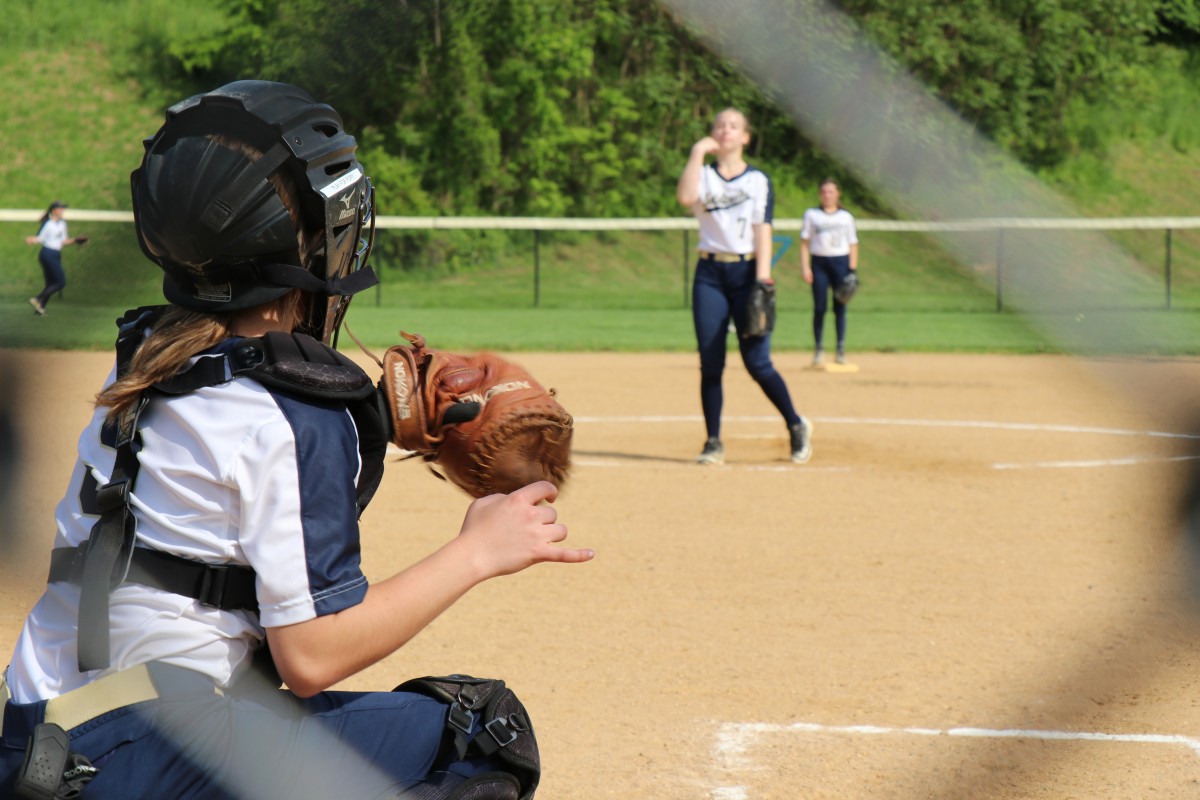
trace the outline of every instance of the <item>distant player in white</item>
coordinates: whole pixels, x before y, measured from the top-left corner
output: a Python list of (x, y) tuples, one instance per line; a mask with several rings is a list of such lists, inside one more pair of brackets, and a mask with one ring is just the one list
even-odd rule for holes
[(45, 308), (53, 294), (62, 290), (66, 284), (65, 272), (61, 260), (61, 252), (64, 247), (74, 244), (81, 244), (86, 241), (86, 237), (73, 238), (69, 236), (64, 214), (67, 204), (60, 201), (53, 201), (42, 216), (38, 233), (34, 236), (26, 237), (26, 243), (32, 245), (41, 245), (39, 252), (39, 263), (42, 268), (44, 280), (44, 288), (37, 296), (30, 298), (29, 302), (38, 316), (45, 316)]
[[(727, 332), (731, 318), (736, 329), (742, 358), (747, 370), (782, 416), (788, 427), (792, 462), (805, 463), (811, 456), (811, 424), (795, 410), (785, 382), (770, 359), (770, 334), (755, 337), (745, 336), (747, 298), (757, 283), (772, 284), (772, 226), (774, 206), (773, 188), (768, 175), (744, 162), (743, 152), (751, 137), (749, 122), (741, 111), (729, 107), (717, 115), (710, 134), (695, 143), (677, 185), (677, 201), (697, 217), (700, 231), (692, 298), (693, 316), (701, 365), (701, 399), (707, 438), (697, 462), (703, 464), (723, 464), (724, 448), (720, 438), (720, 421), (723, 402), (722, 374), (725, 366)], [(715, 163), (704, 165), (708, 155), (716, 155)]]
[[(854, 216), (840, 205), (840, 188), (834, 180), (826, 179), (819, 186), (820, 207), (807, 209), (803, 217), (801, 235), (801, 257), (804, 280), (812, 285), (814, 303), (813, 328), (815, 347), (813, 363), (817, 366), (823, 362), (823, 330), (829, 295), (850, 273), (858, 268), (858, 240)], [(847, 305), (838, 301), (835, 295), (833, 303), (837, 341), (836, 359), (838, 364), (845, 363), (845, 343), (847, 324)]]

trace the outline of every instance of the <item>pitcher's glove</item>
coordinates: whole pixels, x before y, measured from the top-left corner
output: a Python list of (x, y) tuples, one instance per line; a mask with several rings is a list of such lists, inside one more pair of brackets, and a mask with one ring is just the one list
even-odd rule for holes
[(751, 289), (746, 301), (746, 323), (741, 333), (741, 338), (745, 339), (761, 337), (766, 335), (773, 331), (776, 318), (775, 284), (759, 280)]
[(851, 270), (838, 286), (834, 289), (834, 295), (838, 302), (847, 305), (859, 289), (859, 280), (857, 271)]
[(392, 346), (384, 355), (380, 388), (391, 419), (391, 442), (438, 465), (447, 478), (474, 497), (510, 492), (541, 479), (562, 487), (569, 474), (573, 419), (556, 399), (522, 367), (491, 352), (466, 355), (425, 348), (424, 336), (401, 333), (411, 344)]

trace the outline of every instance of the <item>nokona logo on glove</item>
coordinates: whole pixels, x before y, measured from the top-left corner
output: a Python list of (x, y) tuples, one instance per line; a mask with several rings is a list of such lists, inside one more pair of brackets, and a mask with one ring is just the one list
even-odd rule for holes
[(405, 361), (397, 360), (392, 363), (392, 392), (395, 399), (395, 410), (399, 420), (407, 420), (412, 417), (413, 411), (410, 405), (412, 386)]

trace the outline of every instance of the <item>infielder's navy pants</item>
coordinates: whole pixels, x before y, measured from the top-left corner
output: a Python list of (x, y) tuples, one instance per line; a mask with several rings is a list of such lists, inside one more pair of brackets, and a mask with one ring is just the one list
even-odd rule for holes
[(692, 294), (693, 318), (701, 365), (701, 399), (708, 438), (720, 438), (720, 417), (723, 404), (722, 377), (726, 361), (728, 327), (731, 318), (737, 332), (741, 356), (748, 372), (783, 416), (789, 426), (798, 423), (800, 418), (794, 408), (785, 382), (773, 365), (770, 355), (770, 335), (744, 339), (739, 335), (746, 323), (746, 304), (751, 289), (756, 283), (756, 266), (754, 260), (732, 263), (721, 263), (702, 258), (697, 262)]
[[(366, 693), (326, 692), (304, 700), (270, 686), (219, 696), (206, 677), (177, 668), (168, 668), (174, 688), (166, 697), (114, 710), (69, 731), (72, 750), (87, 756), (100, 773), (82, 791), (87, 800), (150, 798), (187, 798), (197, 800), (280, 800), (296, 798), (391, 798), (414, 786), (441, 769), (464, 775), (485, 771), (490, 765), (438, 762), (447, 716), (447, 706), (425, 695), (389, 692)], [(45, 703), (5, 705), (0, 764), (0, 796), (9, 796), (29, 734), (44, 717)]]
[(36, 298), (43, 307), (48, 303), (51, 295), (62, 290), (66, 284), (65, 272), (62, 266), (61, 251), (43, 247), (39, 251), (39, 262), (42, 268), (45, 286)]
[[(816, 349), (822, 349), (825, 316), (828, 306), (829, 296), (833, 287), (840, 285), (850, 271), (849, 256), (820, 256), (812, 255), (811, 260), (811, 267), (813, 274), (812, 288), (814, 304), (812, 325)], [(840, 350), (844, 346), (847, 324), (846, 315), (847, 305), (838, 301), (835, 296), (833, 300), (837, 345)]]

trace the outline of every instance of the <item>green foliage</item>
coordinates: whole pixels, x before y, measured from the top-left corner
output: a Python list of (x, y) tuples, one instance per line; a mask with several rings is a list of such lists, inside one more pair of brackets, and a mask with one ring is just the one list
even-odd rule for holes
[[(731, 104), (746, 110), (755, 130), (748, 157), (776, 180), (778, 217), (798, 217), (815, 198), (817, 180), (831, 174), (854, 212), (889, 215), (848, 170), (817, 149), (771, 100), (771, 87), (752, 84), (659, 6), (639, 0), (455, 0), (215, 0), (211, 3), (140, 0), (8, 0), (0, 41), (0, 81), (8, 86), (6, 114), (0, 118), (0, 206), (38, 208), (60, 195), (77, 207), (128, 209), (128, 175), (167, 104), (232, 79), (252, 76), (296, 82), (337, 107), (360, 140), (362, 158), (377, 185), (381, 215), (678, 216), (673, 186), (690, 144), (706, 133), (713, 114)], [(1106, 215), (1185, 214), (1196, 205), (1189, 181), (1200, 132), (1200, 0), (1127, 0), (1106, 4), (1077, 0), (844, 0), (865, 31), (978, 128), (1075, 198), (1084, 212)], [(532, 302), (531, 232), (385, 232), (378, 237), (375, 264), (384, 277), (384, 297), (436, 316), (436, 305), (484, 308), (499, 301), (521, 308)], [(681, 301), (680, 245), (671, 235), (543, 235), (541, 308), (570, 314), (596, 308), (668, 311)], [(926, 238), (872, 238), (863, 249), (871, 275), (858, 312), (986, 312), (992, 298), (973, 265), (958, 266)], [(135, 294), (154, 301), (159, 275), (141, 256), (128, 230), (115, 229), (68, 256), (68, 308)], [(40, 281), (34, 251), (21, 243), (24, 227), (0, 241), (0, 295), (20, 303)], [(1194, 308), (1200, 279), (1200, 233), (1175, 232), (1178, 303)], [(1162, 262), (1162, 231), (1113, 236), (1157, 276)], [(789, 303), (803, 303), (793, 252), (779, 267)], [(780, 26), (795, 22), (781, 3)], [(922, 131), (891, 131), (899, 142)]]
[(917, 78), (1000, 145), (1032, 166), (1052, 166), (1082, 151), (1101, 149), (1108, 141), (1087, 109), (1094, 107), (1118, 108), (1125, 113), (1135, 112), (1139, 98), (1130, 92), (1139, 84), (1139, 70), (1157, 62), (1148, 42), (1159, 30), (1160, 0), (1127, 0), (1117, 3), (1096, 3), (1091, 0), (964, 0), (954, 4), (928, 0), (844, 0), (839, 4), (854, 16), (883, 49), (910, 69)]

